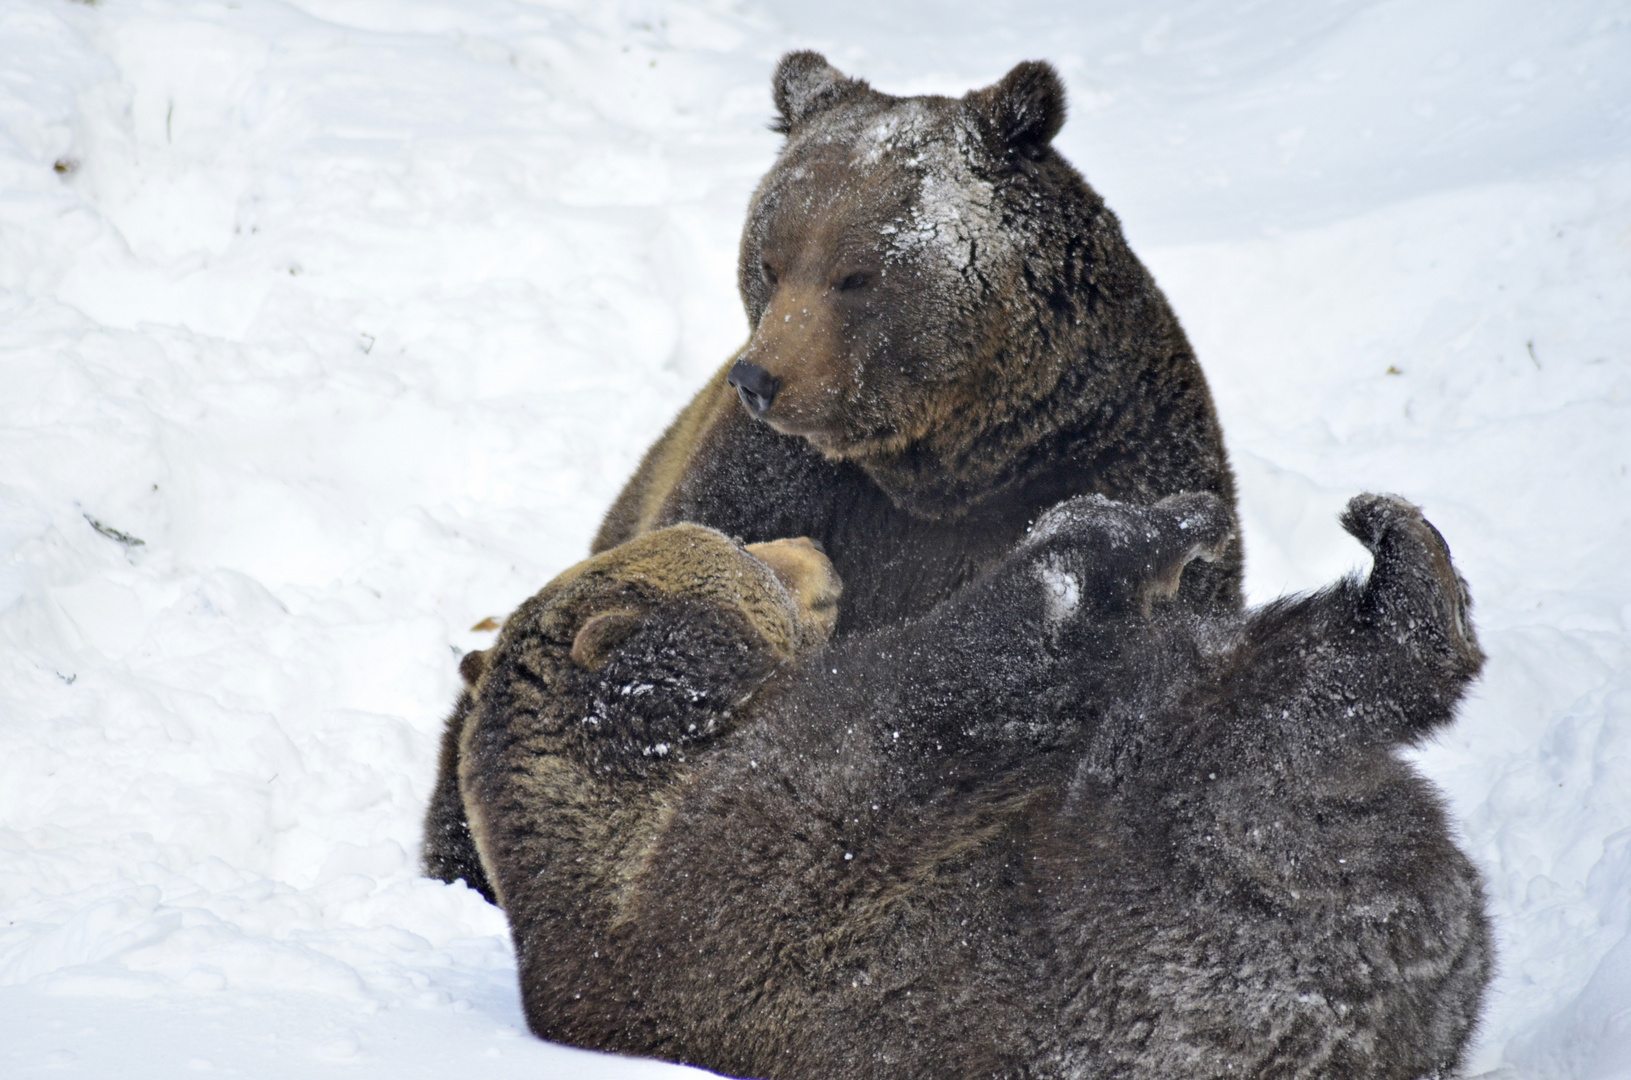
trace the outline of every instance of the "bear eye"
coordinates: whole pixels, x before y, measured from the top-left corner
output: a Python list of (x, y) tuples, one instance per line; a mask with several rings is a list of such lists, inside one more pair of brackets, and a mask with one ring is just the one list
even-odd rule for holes
[(852, 291), (866, 287), (870, 282), (870, 275), (863, 272), (857, 272), (849, 275), (840, 281), (837, 286), (838, 291)]
[(768, 286), (775, 287), (778, 281), (778, 277), (774, 269), (767, 261), (761, 264), (761, 272), (763, 279)]

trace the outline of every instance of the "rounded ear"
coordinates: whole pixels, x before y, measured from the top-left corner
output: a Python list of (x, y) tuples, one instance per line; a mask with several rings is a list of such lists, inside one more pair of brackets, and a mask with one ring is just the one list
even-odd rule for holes
[(637, 629), (641, 621), (640, 613), (630, 610), (613, 610), (593, 616), (580, 628), (574, 639), (570, 652), (572, 660), (581, 667), (590, 670), (598, 669), (614, 649)]
[(1025, 61), (1017, 65), (993, 86), (969, 92), (964, 98), (964, 108), (983, 135), (988, 148), (997, 159), (1004, 160), (1016, 154), (1036, 157), (1060, 130), (1066, 117), (1066, 97), (1063, 82), (1051, 64), (1040, 61)]
[(474, 687), (486, 670), (489, 662), (488, 652), (484, 650), (467, 652), (460, 660), (458, 667), (461, 676), (467, 687)]
[(805, 536), (746, 545), (745, 550), (768, 566), (794, 601), (799, 612), (798, 623), (804, 632), (794, 636), (801, 639), (798, 649), (813, 648), (828, 641), (836, 623), (842, 583), (819, 542)]
[(793, 51), (783, 56), (772, 78), (773, 99), (780, 115), (771, 124), (771, 129), (785, 135), (799, 125), (866, 87), (865, 81), (849, 78), (830, 65), (822, 54), (812, 51)]

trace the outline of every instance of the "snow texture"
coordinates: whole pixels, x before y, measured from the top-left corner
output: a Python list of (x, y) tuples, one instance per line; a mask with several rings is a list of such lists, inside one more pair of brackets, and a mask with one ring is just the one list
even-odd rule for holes
[(1050, 629), (1065, 621), (1078, 607), (1080, 600), (1080, 585), (1078, 579), (1067, 570), (1053, 562), (1044, 562), (1038, 568), (1038, 576), (1044, 587), (1044, 597), (1046, 605), (1045, 620)]
[(601, 513), (652, 437), (747, 332), (733, 283), (737, 237), (750, 192), (775, 152), (767, 76), (782, 50), (818, 47), (840, 68), (895, 93), (962, 93), (1029, 57), (1054, 60), (1071, 90), (1072, 116), (1056, 142), (1106, 197), (1184, 320), (1211, 381), (1239, 477), (1251, 597), (1315, 586), (1364, 561), (1335, 518), (1353, 492), (1391, 490), (1425, 506), (1470, 582), (1489, 665), (1458, 726), (1415, 756), (1448, 794), (1469, 851), (1488, 875), (1501, 964), (1470, 1071), (1523, 1080), (1631, 1078), (1631, 81), (1631, 9), (1623, 0), (1109, 4), (743, 0), (239, 0), (0, 0), (0, 948), (0, 1074), (144, 1077), (213, 1070), (254, 1076), (439, 1077), (475, 1064), (487, 1076), (677, 1076), (679, 1069), (552, 1048), (525, 1035), (503, 917), (467, 889), (418, 879), (413, 855), (460, 652), (493, 640), (470, 625), (505, 612), (584, 552)]

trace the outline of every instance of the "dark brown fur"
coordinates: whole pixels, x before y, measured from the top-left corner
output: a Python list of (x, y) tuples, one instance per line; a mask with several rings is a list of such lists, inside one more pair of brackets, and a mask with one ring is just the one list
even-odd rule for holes
[[(462, 792), (513, 928), (527, 1022), (540, 1037), (759, 1077), (1384, 1078), (1406, 1080), (1453, 1071), (1476, 1018), (1491, 962), (1478, 873), (1453, 844), (1437, 794), (1392, 752), (1446, 723), (1481, 662), (1463, 588), (1440, 535), (1403, 501), (1370, 495), (1353, 501), (1344, 523), (1375, 555), (1371, 575), (1249, 613), (1197, 615), (1169, 601), (1186, 564), (1227, 551), (1232, 515), (1213, 497), (1186, 494), (1148, 509), (1082, 498), (1049, 512), (1015, 553), (920, 621), (832, 644), (796, 669), (781, 667), (775, 604), (730, 602), (729, 589), (701, 579), (632, 605), (618, 565), (602, 561), (594, 587), (552, 585), (507, 624), (464, 726)], [(643, 612), (594, 672), (570, 660), (573, 642), (601, 611)], [(748, 556), (713, 536), (711, 566), (752, 593), (766, 580)], [(681, 754), (651, 755), (652, 731), (706, 728)], [(638, 540), (648, 565), (671, 537), (705, 537), (701, 530)]]
[(459, 670), (465, 684), (444, 727), (440, 744), (437, 779), (424, 820), (421, 861), (425, 875), (450, 883), (462, 880), (482, 894), (489, 903), (498, 902), (484, 873), (466, 817), (458, 782), (459, 742), (474, 699), (473, 691), (487, 665), (487, 652), (473, 651), (460, 658)]
[[(779, 65), (772, 86), (787, 144), (755, 196), (742, 239), (738, 281), (754, 334), (738, 358), (763, 366), (783, 384), (763, 423), (740, 406), (722, 368), (652, 447), (602, 523), (593, 552), (677, 522), (698, 522), (752, 542), (807, 535), (824, 547), (844, 581), (838, 635), (883, 627), (928, 610), (1007, 553), (1041, 511), (1075, 494), (1094, 493), (1141, 504), (1181, 491), (1210, 491), (1234, 515), (1233, 481), (1206, 381), (1177, 320), (1101, 199), (1048, 143), (1064, 121), (1063, 84), (1048, 64), (1022, 63), (996, 84), (958, 98), (894, 98), (840, 74), (815, 53), (791, 53)], [(479, 884), (456, 794), (458, 712), (444, 735), (444, 760), (425, 827), (424, 866), (430, 876)], [(1241, 549), (1236, 538), (1218, 560), (1184, 574), (1180, 599), (1199, 610), (1230, 610), (1240, 605)]]
[[(424, 826), (423, 861), (427, 875), (451, 882), (462, 879), (494, 904), (500, 899), (482, 864), (460, 789), (460, 763), (468, 725), (479, 693), (489, 706), (498, 699), (541, 719), (563, 708), (580, 710), (577, 716), (557, 719), (542, 743), (526, 743), (526, 754), (542, 748), (558, 754), (587, 736), (596, 756), (612, 745), (616, 756), (631, 753), (628, 739), (639, 739), (640, 773), (684, 761), (687, 745), (712, 739), (731, 714), (741, 691), (778, 665), (826, 640), (833, 630), (840, 587), (827, 559), (805, 538), (742, 546), (702, 526), (680, 525), (649, 534), (564, 572), (506, 622), (498, 644), (491, 650), (466, 654), (459, 667), (466, 684), (444, 728), (438, 776)], [(610, 692), (585, 705), (581, 680), (614, 679), (630, 665), (626, 658), (607, 669), (608, 660), (633, 648), (629, 638), (650, 639), (649, 623), (661, 623), (676, 640), (705, 644), (719, 637), (725, 654), (718, 665), (703, 665), (692, 652), (688, 686), (669, 689), (698, 728), (657, 715), (672, 703), (661, 694)], [(500, 689), (482, 690), (495, 663)], [(726, 668), (737, 673), (742, 685), (728, 684)], [(598, 731), (600, 712), (608, 713), (607, 732)], [(609, 732), (620, 723), (621, 743)], [(633, 716), (647, 717), (641, 725), (631, 726)]]
[[(754, 335), (737, 358), (769, 371), (781, 388), (761, 423), (738, 405), (721, 369), (656, 443), (607, 515), (592, 549), (600, 552), (644, 531), (680, 521), (695, 521), (753, 541), (805, 534), (822, 543), (846, 583), (838, 633), (864, 631), (924, 612), (1006, 553), (1041, 511), (1074, 494), (1093, 493), (1144, 503), (1184, 490), (1215, 493), (1233, 515), (1234, 491), (1215, 410), (1195, 356), (1165, 298), (1125, 242), (1114, 214), (1049, 142), (1064, 120), (1064, 87), (1048, 64), (1022, 63), (995, 85), (958, 98), (892, 98), (838, 72), (813, 52), (785, 56), (772, 83), (787, 143), (754, 197), (741, 243), (738, 283)], [(1199, 608), (1238, 608), (1242, 556), (1236, 540), (1220, 559), (1184, 578), (1184, 601)]]

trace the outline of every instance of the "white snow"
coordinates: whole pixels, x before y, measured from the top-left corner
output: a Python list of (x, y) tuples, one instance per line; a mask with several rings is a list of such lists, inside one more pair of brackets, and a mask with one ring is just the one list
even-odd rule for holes
[(809, 46), (885, 90), (962, 93), (1029, 57), (1052, 58), (1069, 83), (1073, 112), (1057, 143), (1106, 196), (1186, 323), (1209, 374), (1239, 474), (1252, 597), (1321, 584), (1364, 558), (1334, 519), (1351, 493), (1390, 489), (1426, 506), (1470, 583), (1489, 666), (1458, 727), (1416, 756), (1446, 791), (1489, 884), (1502, 961), (1471, 1071), (1527, 1080), (1631, 1078), (1631, 8), (1622, 0), (1420, 0), (1092, 5), (761, 0), (242, 0), (0, 0), (0, 1075), (163, 1077), (196, 1070), (271, 1076), (659, 1076), (675, 1069), (549, 1047), (524, 1033), (502, 916), (467, 890), (417, 878), (414, 853), (458, 652), (493, 639), (464, 628), (507, 610), (584, 552), (599, 515), (672, 412), (745, 335), (733, 272), (741, 212), (775, 149), (767, 76), (781, 50)]
[(1038, 565), (1037, 574), (1044, 589), (1045, 622), (1051, 632), (1074, 612), (1080, 601), (1080, 586), (1077, 578), (1056, 561), (1051, 560)]

